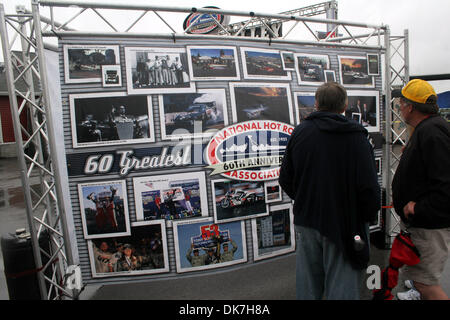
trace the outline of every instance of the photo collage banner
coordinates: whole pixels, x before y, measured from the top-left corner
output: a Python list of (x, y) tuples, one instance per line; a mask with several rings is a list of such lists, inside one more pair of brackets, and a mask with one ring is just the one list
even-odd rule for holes
[(62, 78), (64, 91), (67, 96), (67, 117), (70, 136), (65, 136), (69, 182), (76, 190), (76, 196), (72, 196), (73, 216), (79, 223), (78, 240), (86, 244), (91, 278), (188, 272), (206, 270), (265, 259), (295, 251), (292, 202), (282, 191), (278, 183), (279, 170), (286, 146), (293, 129), (314, 111), (314, 96), (316, 88), (327, 81), (339, 82), (348, 89), (349, 105), (344, 116), (360, 123), (371, 133), (380, 132), (380, 95), (375, 81), (380, 78), (379, 54), (353, 54), (326, 53), (326, 49), (316, 49), (317, 53), (303, 52), (300, 47), (295, 50), (276, 49), (274, 45), (262, 48), (247, 41), (240, 45), (227, 41), (226, 45), (183, 45), (171, 43), (152, 46), (147, 43), (127, 45), (127, 41), (123, 40), (114, 44), (70, 43), (62, 45), (61, 58), (63, 62)]

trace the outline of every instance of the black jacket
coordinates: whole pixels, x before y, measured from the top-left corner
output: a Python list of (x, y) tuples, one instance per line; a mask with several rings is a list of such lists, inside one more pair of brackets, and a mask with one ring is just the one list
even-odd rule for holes
[[(358, 233), (368, 243), (368, 235), (363, 233), (364, 225), (375, 218), (381, 206), (381, 198), (372, 147), (367, 139), (368, 133), (361, 125), (339, 114), (326, 112), (314, 112), (299, 125), (294, 130), (288, 143), (281, 167), (279, 182), (282, 188), (294, 201), (294, 224), (315, 229), (339, 246), (350, 256), (353, 245), (353, 236)], [(368, 250), (364, 259), (368, 260)]]
[[(401, 217), (403, 221), (408, 222), (410, 226), (431, 229), (450, 227), (450, 124), (438, 115), (427, 118), (418, 124), (405, 148), (393, 179), (392, 186), (393, 203), (396, 213)], [(410, 216), (410, 220), (406, 221), (403, 212), (403, 207), (410, 201), (416, 202), (414, 215)]]

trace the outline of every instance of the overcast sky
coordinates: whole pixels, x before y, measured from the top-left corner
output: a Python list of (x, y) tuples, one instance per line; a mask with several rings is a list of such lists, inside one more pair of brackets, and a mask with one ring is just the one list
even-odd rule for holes
[[(406, 28), (409, 33), (410, 75), (450, 74), (449, 54), (450, 50), (449, 31), (448, 21), (450, 17), (450, 0), (445, 0), (350, 0), (338, 0), (338, 20), (359, 22), (380, 25), (388, 25), (392, 35), (402, 35)], [(276, 13), (299, 8), (318, 3), (325, 2), (320, 0), (305, 0), (301, 1), (283, 0), (270, 1), (254, 0), (168, 0), (164, 1), (158, 0), (96, 0), (96, 2), (119, 3), (129, 4), (134, 3), (140, 4), (145, 3), (160, 6), (183, 7), (191, 7), (216, 6), (223, 9), (238, 11), (252, 11), (260, 13)], [(21, 4), (31, 9), (31, 0), (0, 0), (4, 6), (6, 13), (15, 13), (15, 6)], [(438, 92), (450, 90), (450, 80), (448, 81), (432, 82)], [(70, 18), (79, 9), (69, 9), (73, 11), (67, 12), (66, 17)], [(179, 32), (186, 14), (182, 14), (179, 18)], [(170, 32), (166, 30), (146, 30), (146, 32)], [(42, 15), (49, 16), (47, 8), (43, 8)], [(61, 21), (65, 20), (57, 17), (56, 20)]]

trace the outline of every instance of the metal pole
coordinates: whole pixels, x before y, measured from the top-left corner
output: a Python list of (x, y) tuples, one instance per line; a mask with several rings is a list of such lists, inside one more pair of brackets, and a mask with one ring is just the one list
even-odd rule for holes
[[(385, 188), (386, 192), (386, 206), (390, 205), (392, 201), (391, 196), (391, 163), (392, 141), (392, 121), (391, 98), (391, 61), (390, 38), (390, 30), (388, 26), (385, 26), (384, 34), (385, 46), (385, 65), (384, 69), (385, 73), (385, 133), (386, 140), (385, 149), (385, 162), (388, 164), (383, 167), (386, 173), (386, 184)], [(391, 246), (391, 234), (390, 232), (392, 224), (392, 219), (391, 215), (393, 210), (388, 208), (386, 210), (386, 220), (385, 231), (387, 232), (386, 237), (387, 244)]]
[[(39, 12), (39, 0), (32, 0), (32, 8), (36, 42), (39, 66), (39, 71), (41, 75), (42, 101), (46, 112), (47, 124), (47, 131), (49, 137), (55, 137), (57, 133), (54, 131), (52, 113), (49, 104), (49, 90), (46, 65), (44, 54), (44, 45), (41, 30), (41, 24)], [(49, 141), (50, 156), (51, 158), (54, 177), (57, 200), (57, 207), (59, 211), (59, 215), (61, 220), (61, 226), (63, 230), (63, 235), (67, 236), (69, 233), (67, 228), (67, 224), (65, 210), (62, 202), (63, 196), (63, 191), (61, 187), (60, 171), (58, 159), (59, 159), (58, 150), (54, 139), (50, 138)], [(71, 247), (68, 241), (64, 241), (64, 247), (68, 264), (73, 265), (73, 255)]]
[[(20, 119), (18, 111), (18, 104), (15, 90), (13, 68), (10, 53), (9, 42), (6, 25), (6, 18), (3, 5), (0, 3), (0, 33), (2, 41), (2, 45), (8, 91), (10, 100), (10, 106), (14, 124), (14, 131), (16, 144), (17, 156), (20, 167), (20, 172), (22, 183), (28, 224), (30, 233), (34, 259), (36, 269), (39, 270), (42, 268), (42, 261), (40, 251), (39, 242), (37, 238), (37, 234), (34, 223), (32, 199), (30, 182), (27, 175), (25, 156), (23, 147), (23, 141), (22, 137)], [(38, 272), (37, 276), (39, 284), (41, 299), (46, 299), (47, 295), (46, 285), (44, 275), (42, 272)]]

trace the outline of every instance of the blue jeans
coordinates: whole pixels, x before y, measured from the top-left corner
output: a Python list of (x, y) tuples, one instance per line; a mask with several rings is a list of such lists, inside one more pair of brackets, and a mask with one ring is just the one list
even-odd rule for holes
[(335, 300), (359, 300), (361, 286), (363, 279), (364, 271), (353, 269), (349, 262), (345, 258), (342, 251), (332, 242), (320, 234), (317, 230), (296, 225), (295, 227), (297, 243), (296, 256), (296, 285), (297, 299), (302, 300), (318, 300), (322, 299)]

